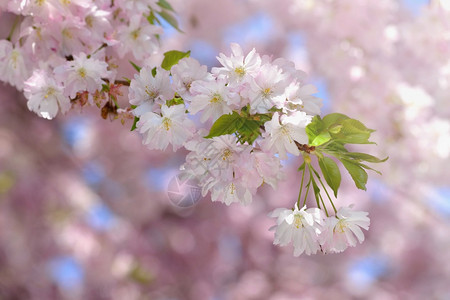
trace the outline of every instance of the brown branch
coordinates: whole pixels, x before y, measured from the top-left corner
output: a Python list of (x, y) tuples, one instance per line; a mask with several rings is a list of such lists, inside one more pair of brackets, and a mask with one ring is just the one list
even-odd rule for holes
[[(116, 80), (112, 83), (116, 84), (120, 84), (126, 86), (130, 86), (130, 82), (129, 82), (125, 80)], [(110, 83), (109, 79), (105, 78), (102, 78), (102, 80), (108, 83)]]
[(306, 144), (301, 144), (297, 142), (295, 142), (297, 146), (300, 151), (303, 151), (309, 154), (310, 153), (314, 151), (315, 151), (315, 146), (310, 146)]

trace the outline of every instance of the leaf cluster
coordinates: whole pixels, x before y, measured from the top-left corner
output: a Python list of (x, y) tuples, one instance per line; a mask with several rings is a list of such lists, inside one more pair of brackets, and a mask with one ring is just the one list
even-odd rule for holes
[(325, 116), (322, 120), (319, 116), (315, 116), (310, 124), (306, 127), (306, 131), (309, 141), (309, 145), (316, 147), (314, 153), (318, 158), (319, 166), (327, 183), (336, 197), (341, 181), (341, 176), (340, 169), (334, 160), (339, 160), (351, 176), (357, 188), (365, 190), (368, 177), (366, 170), (371, 170), (381, 174), (381, 173), (365, 164), (366, 162), (371, 163), (380, 163), (386, 161), (388, 157), (381, 159), (366, 153), (347, 151), (346, 144), (375, 144), (368, 139), (374, 130), (368, 128), (362, 123), (343, 114), (338, 113), (334, 113)]
[(259, 114), (251, 115), (247, 114), (245, 108), (241, 114), (234, 111), (231, 114), (223, 115), (216, 120), (212, 126), (209, 133), (205, 138), (212, 138), (218, 136), (230, 134), (235, 134), (241, 144), (245, 143), (252, 144), (261, 134), (261, 127), (266, 122), (271, 119), (270, 114)]

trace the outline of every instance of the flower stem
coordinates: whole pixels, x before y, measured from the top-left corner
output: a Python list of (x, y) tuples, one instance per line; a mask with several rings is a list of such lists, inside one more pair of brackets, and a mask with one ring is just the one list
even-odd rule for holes
[(329, 200), (336, 214), (337, 211), (335, 206), (329, 194), (322, 181), (320, 177), (318, 177), (319, 181), (321, 184), (326, 193)]
[(299, 208), (300, 202), (300, 201), (302, 193), (303, 186), (305, 174), (306, 168), (305, 166), (303, 169), (301, 183), (300, 189), (298, 197), (297, 205)]
[(6, 40), (11, 41), (13, 34), (20, 20), (20, 16), (17, 16), (14, 21), (8, 36), (6, 39)]
[(308, 195), (311, 183), (311, 179), (312, 175), (310, 173), (310, 178), (308, 184), (307, 183), (307, 188), (303, 203), (302, 207), (305, 206), (307, 197)]
[(325, 211), (327, 217), (329, 217), (326, 207), (324, 203), (323, 197), (322, 197), (320, 193), (319, 192), (319, 196)]

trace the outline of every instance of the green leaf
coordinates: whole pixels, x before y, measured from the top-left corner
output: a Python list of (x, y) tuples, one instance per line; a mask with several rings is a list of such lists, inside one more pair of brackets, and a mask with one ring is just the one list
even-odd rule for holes
[(305, 169), (306, 164), (305, 163), (301, 163), (303, 164), (298, 168), (298, 171), (303, 171), (301, 170)]
[(168, 100), (167, 99), (166, 104), (169, 108), (170, 107), (174, 105), (184, 104), (184, 100), (181, 98), (174, 98), (170, 100)]
[(376, 157), (369, 154), (356, 152), (349, 152), (345, 154), (346, 159), (347, 158), (350, 158), (359, 161), (364, 161), (372, 163), (380, 163), (384, 162), (388, 160), (388, 157), (384, 158), (385, 159), (380, 159)]
[(254, 120), (242, 119), (244, 120), (241, 126), (237, 130), (241, 140), (243, 142), (247, 141), (249, 144), (253, 144), (253, 143), (260, 135), (261, 134), (260, 127), (261, 122)]
[(141, 67), (138, 66), (138, 65), (131, 61), (129, 61), (130, 63), (137, 72), (140, 72), (141, 68)]
[(342, 127), (338, 134), (332, 134), (333, 138), (342, 143), (361, 144), (375, 144), (368, 140), (371, 134), (374, 130), (368, 128), (363, 124), (359, 121), (354, 119), (349, 119), (342, 121)]
[(360, 166), (356, 163), (346, 160), (342, 159), (341, 161), (351, 176), (354, 181), (357, 188), (359, 189), (366, 190), (366, 185), (368, 177), (368, 176), (365, 170)]
[(149, 271), (138, 265), (136, 265), (128, 272), (128, 277), (135, 282), (146, 286), (147, 285), (151, 283), (155, 278), (154, 277)]
[(333, 113), (325, 116), (324, 115), (323, 121), (325, 125), (325, 127), (329, 128), (333, 126), (331, 125), (337, 125), (341, 124), (344, 120), (349, 119), (349, 117), (343, 114), (337, 113)]
[(314, 194), (316, 201), (316, 202), (319, 208), (320, 203), (319, 205), (319, 199), (320, 189), (316, 183), (314, 179), (312, 179), (313, 188)]
[(135, 116), (134, 119), (134, 121), (132, 126), (130, 130), (130, 131), (134, 131), (137, 127), (137, 124), (139, 120), (139, 117)]
[(107, 84), (102, 84), (102, 87), (101, 92), (109, 92), (110, 90), (110, 86)]
[(182, 33), (184, 32), (179, 28), (179, 27), (177, 19), (167, 10), (163, 10), (160, 12), (158, 12), (159, 16), (160, 16), (166, 21), (174, 28), (178, 31)]
[(243, 124), (245, 120), (241, 118), (241, 117), (238, 113), (234, 112), (231, 114), (223, 115), (218, 119), (215, 122), (212, 126), (211, 129), (209, 133), (205, 138), (210, 138), (223, 135), (235, 133)]
[(158, 19), (154, 14), (153, 11), (150, 11), (150, 13), (147, 17), (148, 22), (153, 25), (155, 24), (156, 21), (159, 25), (161, 25), (160, 21)]
[(157, 72), (157, 68), (155, 67), (154, 67), (151, 72), (152, 72), (152, 76), (155, 77)]
[(306, 128), (306, 132), (308, 136), (310, 146), (318, 146), (323, 144), (329, 141), (331, 138), (330, 134), (327, 129), (324, 122), (323, 121), (319, 116), (315, 116), (310, 124), (308, 124)]
[(328, 184), (333, 191), (335, 196), (336, 197), (337, 197), (337, 193), (341, 182), (341, 176), (340, 171), (337, 165), (331, 158), (325, 156), (319, 159), (319, 165), (325, 179)]
[(161, 8), (166, 9), (170, 11), (175, 12), (172, 6), (165, 0), (159, 0), (157, 3)]
[(343, 154), (348, 153), (348, 151), (343, 144), (335, 141), (332, 141), (329, 143), (325, 145), (327, 146), (323, 147), (319, 147), (319, 149), (325, 153), (335, 156), (340, 156)]
[(164, 58), (161, 65), (162, 68), (168, 71), (170, 71), (171, 67), (179, 62), (182, 58), (189, 57), (190, 53), (190, 51), (186, 52), (176, 51), (178, 50), (174, 50), (164, 53)]
[(375, 172), (380, 175), (381, 175), (383, 174), (379, 171), (368, 166), (364, 164), (359, 163), (359, 167), (360, 166), (365, 169), (368, 170), (374, 171)]

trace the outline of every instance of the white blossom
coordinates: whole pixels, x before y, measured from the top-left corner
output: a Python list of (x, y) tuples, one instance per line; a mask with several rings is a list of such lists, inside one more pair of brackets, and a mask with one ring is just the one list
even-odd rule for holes
[(319, 236), (321, 234), (323, 223), (323, 214), (321, 210), (317, 208), (311, 208), (307, 209), (306, 206), (299, 209), (296, 203), (294, 210), (290, 209), (280, 208), (273, 211), (269, 216), (272, 217), (277, 218), (276, 225), (270, 229), (275, 231), (274, 244), (276, 245), (285, 246), (292, 242), (294, 247), (294, 256), (298, 256), (304, 253), (308, 255), (315, 254), (320, 249)]
[(187, 118), (184, 105), (174, 105), (170, 107), (164, 104), (161, 108), (161, 115), (153, 112), (148, 112), (142, 115), (137, 125), (139, 131), (143, 136), (143, 144), (147, 145), (150, 149), (154, 149), (165, 150), (169, 144), (172, 144), (173, 150), (174, 152), (178, 149), (193, 135), (195, 128), (193, 122)]
[(368, 217), (368, 213), (363, 211), (353, 211), (351, 210), (353, 206), (348, 207), (342, 207), (338, 209), (336, 216), (332, 216), (326, 219), (326, 225), (327, 229), (322, 238), (322, 243), (324, 251), (333, 252), (342, 252), (349, 246), (353, 247), (356, 246), (357, 242), (362, 243), (364, 240), (364, 234), (361, 229), (369, 230), (370, 220)]
[(266, 151), (273, 151), (279, 154), (280, 159), (287, 159), (287, 152), (295, 155), (299, 155), (299, 151), (296, 142), (303, 144), (308, 144), (308, 138), (305, 129), (307, 125), (311, 122), (311, 116), (306, 115), (304, 112), (296, 112), (289, 116), (285, 115), (279, 116), (279, 112), (274, 112), (272, 119), (264, 124), (265, 130), (263, 134), (264, 139), (262, 142), (262, 148)]
[(45, 72), (41, 70), (36, 70), (30, 78), (25, 82), (24, 93), (25, 96), (28, 100), (27, 105), (30, 110), (36, 113), (40, 116), (47, 119), (51, 119), (55, 117), (60, 109), (64, 113), (69, 110), (71, 106), (69, 98), (63, 94), (63, 86), (59, 84)]

